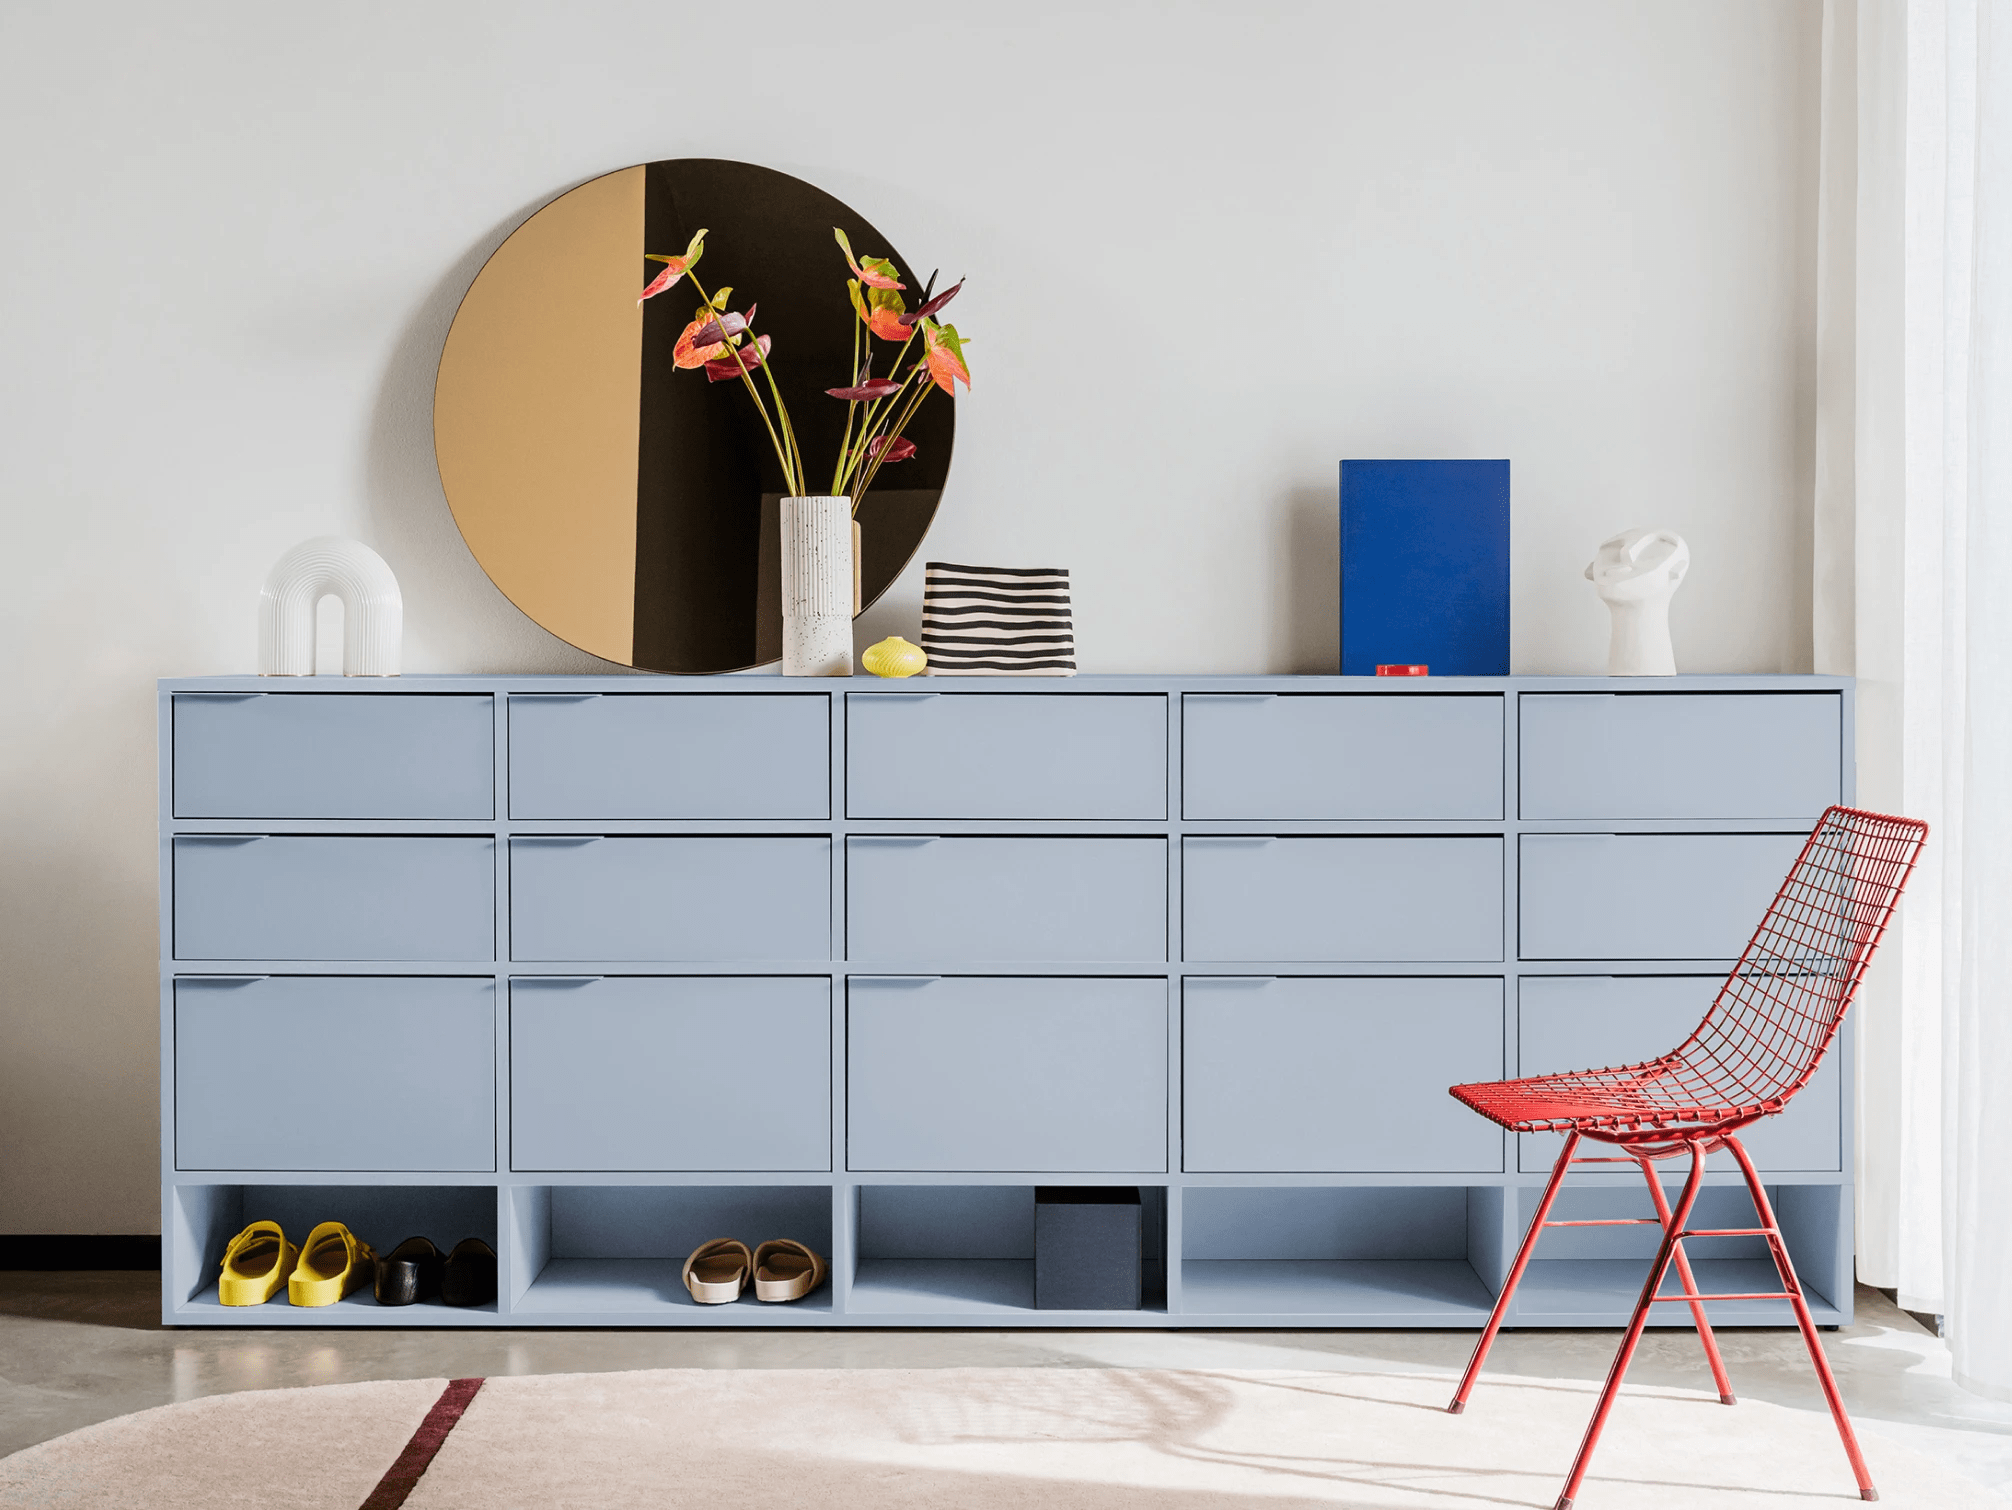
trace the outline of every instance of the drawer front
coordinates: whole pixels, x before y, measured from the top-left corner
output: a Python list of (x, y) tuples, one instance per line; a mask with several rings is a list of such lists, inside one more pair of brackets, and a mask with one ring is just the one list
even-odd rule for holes
[(494, 841), (484, 836), (180, 836), (173, 840), (175, 953), (178, 958), (341, 961), (484, 960), (494, 958)]
[(848, 1163), (856, 1171), (1158, 1172), (1166, 1169), (1166, 985), (1161, 979), (855, 977), (848, 984)]
[(1520, 698), (1521, 812), (1524, 819), (1792, 819), (1811, 824), (1827, 806), (1842, 800), (1842, 699), (1837, 693), (1769, 694), (1644, 693), (1640, 694), (1525, 694)]
[(1191, 819), (1456, 819), (1500, 820), (1503, 807), (1503, 702), (1501, 696), (1371, 695), (1241, 695), (1188, 693), (1182, 701), (1184, 814)]
[(179, 818), (491, 820), (494, 815), (494, 700), (487, 695), (263, 693), (218, 695), (177, 693), (172, 697), (174, 812)]
[(527, 961), (826, 960), (831, 953), (831, 841), (822, 837), (518, 837), (510, 841), (512, 957)]
[[(1685, 1040), (1698, 1025), (1724, 982), (1721, 976), (1523, 977), (1519, 987), (1518, 1075), (1532, 1075), (1640, 1062), (1668, 1052)], [(1760, 1168), (1776, 1171), (1837, 1171), (1841, 1166), (1839, 1053), (1834, 1046), (1809, 1085), (1797, 1094), (1786, 1111), (1743, 1130), (1739, 1135)], [(1520, 1167), (1527, 1172), (1549, 1171), (1559, 1155), (1561, 1136), (1520, 1134)], [(1729, 1153), (1712, 1155), (1712, 1168), (1736, 1168)]]
[(822, 1171), (831, 1168), (830, 979), (745, 976), (577, 980), (516, 979), (511, 985), (511, 1159), (519, 1170)]
[(442, 977), (243, 977), (176, 980), (174, 988), (175, 1162), (184, 1170), (490, 1171), (495, 1168), (495, 992), (492, 980)]
[(1446, 1095), (1450, 1085), (1503, 1077), (1503, 986), (1499, 978), (1229, 979), (1188, 978), (1184, 994), (1184, 1168), (1197, 1172), (1501, 1172), (1504, 1149), (1500, 1130)]
[(847, 840), (848, 957), (858, 960), (915, 960), (975, 962), (1165, 960), (1167, 951), (1167, 845), (1161, 838), (855, 836)]
[(520, 695), (509, 698), (510, 807), (513, 818), (564, 820), (741, 819), (824, 819), (830, 816), (829, 698), (820, 694), (670, 694)]
[(1184, 956), (1191, 961), (1253, 962), (1258, 961), (1495, 961), (1503, 958), (1502, 841), (1494, 837), (1315, 838), (1189, 837), (1184, 840)]
[(1521, 956), (1530, 959), (1731, 959), (1739, 955), (1757, 927), (1808, 837), (1802, 834), (1668, 835), (1524, 835), (1520, 842)]
[(903, 692), (847, 695), (847, 813), (854, 818), (1064, 819), (1162, 819), (1166, 818), (1167, 698), (1157, 695), (946, 694)]

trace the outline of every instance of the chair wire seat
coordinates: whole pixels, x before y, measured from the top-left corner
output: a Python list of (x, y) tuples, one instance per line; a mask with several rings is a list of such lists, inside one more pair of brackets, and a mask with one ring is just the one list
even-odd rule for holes
[(1635, 1064), (1451, 1087), (1451, 1095), (1482, 1115), (1515, 1132), (1578, 1132), (1610, 1142), (1634, 1143), (1739, 1127), (1780, 1112), (1815, 1073), (1837, 1032), (1927, 830), (1918, 822), (1834, 806), (1824, 815), (1751, 940), (1699, 1026), (1683, 1044), (1663, 1056)]
[[(1557, 1507), (1570, 1510), (1654, 1303), (1688, 1303), (1723, 1404), (1736, 1403), (1704, 1306), (1707, 1301), (1789, 1301), (1864, 1499), (1877, 1497), (1765, 1188), (1737, 1133), (1757, 1120), (1780, 1113), (1817, 1072), (1837, 1033), (1927, 838), (1927, 825), (1918, 821), (1834, 805), (1822, 815), (1759, 926), (1693, 1034), (1668, 1053), (1641, 1063), (1450, 1087), (1452, 1097), (1513, 1133), (1563, 1133), (1566, 1140), (1448, 1410), (1462, 1412), (1544, 1229), (1659, 1224), (1663, 1238)], [(1579, 1163), (1636, 1165), (1647, 1182), (1655, 1216), (1553, 1222), (1549, 1216), (1567, 1172)], [(1783, 1285), (1777, 1292), (1702, 1294), (1681, 1243), (1691, 1236), (1762, 1240)], [(1723, 1149), (1734, 1155), (1755, 1208), (1756, 1226), (1693, 1231), (1688, 1224), (1703, 1181), (1705, 1156)], [(1673, 1210), (1652, 1163), (1685, 1153), (1691, 1156), (1690, 1175)], [(1614, 1158), (1579, 1155), (1582, 1138), (1617, 1147)], [(1681, 1289), (1659, 1293), (1673, 1266)]]

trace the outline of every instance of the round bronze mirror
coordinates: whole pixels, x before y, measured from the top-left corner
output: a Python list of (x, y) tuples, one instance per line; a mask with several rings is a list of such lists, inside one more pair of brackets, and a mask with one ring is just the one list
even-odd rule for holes
[[(733, 309), (759, 302), (757, 329), (773, 338), (773, 367), (806, 458), (812, 489), (822, 491), (836, 459), (847, 406), (824, 392), (850, 381), (855, 317), (846, 293), (847, 266), (831, 232), (842, 227), (858, 253), (889, 256), (913, 291), (927, 278), (843, 202), (785, 173), (729, 161), (682, 158), (626, 168), (574, 188), (529, 217), (489, 259), (461, 302), (442, 353), (433, 405), (436, 454), (445, 494), (462, 535), (489, 578), (522, 611), (557, 637), (606, 660), (658, 672), (709, 673), (757, 666), (780, 658), (778, 509), (783, 476), (746, 391), (673, 366), (672, 348), (701, 301), (687, 282), (639, 306), (638, 295), (660, 268), (646, 253), (681, 253), (696, 230), (709, 229), (701, 270), (707, 290), (731, 286)], [(907, 431), (918, 451), (884, 473), (860, 506), (863, 603), (879, 598), (912, 558), (932, 521), (947, 473), (954, 435), (954, 402), (941, 394), (924, 404)]]

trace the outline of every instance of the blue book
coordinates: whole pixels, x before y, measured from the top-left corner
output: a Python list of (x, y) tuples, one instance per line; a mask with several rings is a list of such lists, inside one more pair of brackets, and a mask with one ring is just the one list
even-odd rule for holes
[(1340, 465), (1341, 673), (1373, 676), (1378, 664), (1426, 664), (1432, 675), (1508, 675), (1510, 668), (1510, 463), (1506, 460), (1454, 461), (1343, 460)]

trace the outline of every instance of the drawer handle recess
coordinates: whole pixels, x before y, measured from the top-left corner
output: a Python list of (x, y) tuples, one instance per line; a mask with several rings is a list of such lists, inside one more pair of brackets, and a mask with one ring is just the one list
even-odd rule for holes
[(922, 847), (937, 842), (938, 835), (854, 835), (847, 838), (849, 844), (889, 847)]

